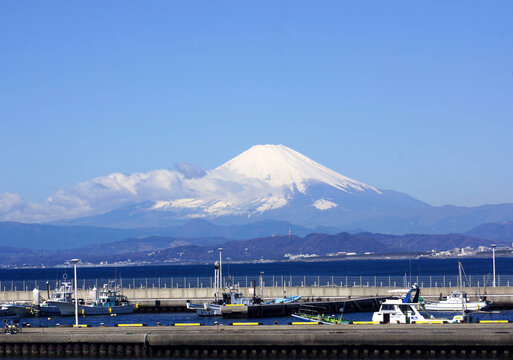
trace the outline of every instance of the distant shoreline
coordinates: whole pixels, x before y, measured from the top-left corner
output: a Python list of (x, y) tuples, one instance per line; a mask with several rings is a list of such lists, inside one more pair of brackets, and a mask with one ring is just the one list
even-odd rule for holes
[[(242, 265), (247, 264), (292, 263), (336, 262), (340, 262), (360, 260), (429, 260), (458, 259), (471, 259), (492, 258), (492, 254), (487, 252), (482, 255), (456, 256), (431, 256), (426, 253), (402, 254), (383, 254), (361, 255), (320, 257), (313, 257), (297, 259), (256, 260), (250, 261), (234, 261), (227, 259), (223, 259), (223, 264), (238, 264)], [(141, 263), (134, 262), (134, 263), (91, 264), (85, 263), (86, 264), (79, 263), (79, 267), (84, 268), (111, 268), (149, 266), (177, 266), (212, 265), (208, 262), (177, 262), (171, 263), (167, 262)], [(55, 269), (68, 268), (71, 266), (62, 264), (64, 265), (44, 266), (1, 266), (0, 269), (8, 270), (29, 269)], [(496, 258), (513, 258), (513, 253), (509, 251), (502, 251), (495, 254)]]

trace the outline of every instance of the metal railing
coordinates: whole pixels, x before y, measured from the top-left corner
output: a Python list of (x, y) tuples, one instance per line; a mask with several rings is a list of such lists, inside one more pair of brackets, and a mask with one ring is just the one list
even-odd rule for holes
[[(372, 287), (395, 288), (409, 288), (415, 282), (422, 288), (455, 287), (460, 287), (458, 275), (416, 276), (323, 276), (306, 275), (302, 276), (294, 275), (264, 275), (262, 279), (264, 287)], [(213, 277), (163, 277), (141, 278), (116, 278), (116, 284), (125, 289), (143, 288), (212, 288), (214, 281)], [(59, 286), (60, 281), (28, 280), (14, 280), (10, 281), (0, 281), (0, 291), (28, 291), (38, 287), (41, 291), (47, 290), (47, 286), (52, 290)], [(260, 277), (256, 276), (223, 276), (223, 287), (252, 287), (254, 282), (256, 287), (260, 287)], [(487, 275), (468, 275), (463, 280), (463, 287), (493, 287), (493, 277), (488, 273)], [(99, 288), (113, 279), (103, 278), (95, 279), (80, 279), (77, 286), (82, 289)], [(513, 286), (513, 275), (496, 275), (496, 287), (506, 287)]]

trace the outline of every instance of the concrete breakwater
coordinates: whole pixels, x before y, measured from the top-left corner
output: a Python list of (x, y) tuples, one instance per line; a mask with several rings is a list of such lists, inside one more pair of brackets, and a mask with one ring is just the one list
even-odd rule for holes
[(377, 357), (399, 356), (414, 357), (510, 357), (513, 353), (513, 324), (435, 324), (389, 325), (324, 325), (202, 326), (139, 327), (57, 328), (27, 328), (15, 335), (0, 335), (0, 357), (20, 356), (59, 357), (63, 356), (168, 357), (223, 358), (232, 357), (253, 358), (272, 357), (276, 358), (335, 357)]
[[(393, 288), (385, 287), (328, 287), (287, 287), (285, 295), (282, 287), (263, 287), (263, 296), (266, 300), (289, 295), (301, 295), (304, 301), (330, 301), (360, 298), (379, 297), (387, 297), (399, 294)], [(157, 304), (161, 307), (173, 308), (174, 307), (183, 308), (186, 301), (199, 302), (211, 300), (214, 291), (213, 288), (144, 288), (130, 289), (124, 288), (121, 292), (131, 300), (143, 304)], [(498, 304), (508, 307), (513, 307), (513, 286), (511, 287), (465, 287), (464, 291), (468, 293), (470, 298), (477, 298), (484, 296)], [(460, 287), (427, 287), (421, 289), (421, 296), (427, 300), (436, 300), (442, 295), (446, 296), (453, 291), (459, 291)], [(32, 302), (32, 291), (0, 291), (0, 302), (16, 301)], [(239, 290), (246, 296), (250, 296), (251, 287), (244, 287)], [(87, 298), (88, 290), (80, 289), (78, 298)], [(41, 296), (45, 297), (44, 291)], [(258, 294), (260, 289), (256, 289)]]

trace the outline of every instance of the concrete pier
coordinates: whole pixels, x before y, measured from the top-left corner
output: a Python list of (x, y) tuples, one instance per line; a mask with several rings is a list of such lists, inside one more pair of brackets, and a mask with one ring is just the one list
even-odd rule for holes
[[(196, 302), (212, 299), (214, 288), (145, 288), (129, 289), (125, 288), (121, 291), (132, 301), (142, 303), (160, 301), (160, 306), (173, 306), (173, 304), (184, 304), (187, 299)], [(285, 295), (300, 295), (309, 301), (327, 301), (341, 299), (351, 299), (363, 297), (384, 297), (394, 295), (393, 287), (344, 287), (330, 286), (328, 287), (287, 287)], [(513, 286), (503, 287), (465, 287), (464, 290), (471, 299), (484, 296), (495, 302), (508, 305), (513, 305)], [(460, 291), (460, 287), (422, 287), (421, 292), (422, 297), (428, 300), (437, 300), (441, 294), (445, 296), (454, 291)], [(32, 289), (28, 291), (0, 291), (0, 302), (19, 301), (32, 301)], [(264, 298), (271, 299), (284, 296), (283, 287), (263, 287)], [(87, 290), (79, 289), (78, 298), (87, 298)], [(246, 296), (250, 296), (250, 288), (243, 287), (239, 290)]]
[(24, 357), (28, 356), (51, 357), (73, 356), (158, 357), (192, 357), (223, 358), (232, 357), (255, 358), (269, 357), (277, 358), (362, 357), (395, 357), (399, 356), (416, 357), (510, 357), (513, 353), (513, 324), (431, 324), (389, 325), (324, 325), (208, 326), (134, 327), (62, 328), (27, 328), (15, 335), (0, 335), (0, 357)]

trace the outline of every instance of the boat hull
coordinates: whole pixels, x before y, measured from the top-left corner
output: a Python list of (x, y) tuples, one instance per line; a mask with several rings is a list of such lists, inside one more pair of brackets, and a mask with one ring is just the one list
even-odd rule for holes
[(196, 314), (199, 316), (222, 316), (221, 307), (221, 305), (214, 304), (210, 304), (206, 303), (208, 304), (204, 304), (204, 308), (198, 309), (196, 309)]
[[(121, 305), (106, 307), (100, 306), (96, 306), (78, 305), (78, 315), (103, 315), (122, 314), (126, 314), (133, 313), (135, 305), (131, 304)], [(65, 316), (70, 316), (75, 315), (75, 307), (74, 303), (60, 303), (56, 302), (58, 303), (54, 303), (59, 309), (60, 315)]]
[(6, 307), (8, 310), (8, 314), (13, 314), (18, 317), (27, 317), (34, 316), (34, 309), (29, 305), (7, 305)]
[[(462, 311), (462, 303), (426, 303), (425, 308), (429, 311)], [(489, 308), (489, 304), (485, 302), (468, 302), (463, 305), (463, 310), (468, 311), (484, 311)]]

